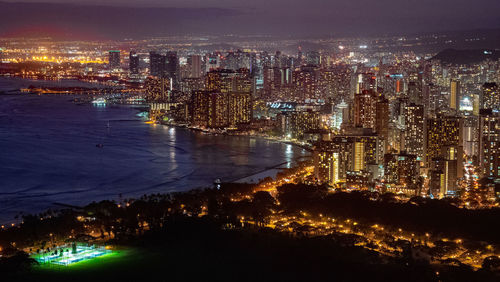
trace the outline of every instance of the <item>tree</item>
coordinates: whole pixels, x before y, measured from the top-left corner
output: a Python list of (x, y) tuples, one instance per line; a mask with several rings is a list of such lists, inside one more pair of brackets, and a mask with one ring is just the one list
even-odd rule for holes
[(18, 251), (15, 255), (7, 257), (0, 258), (0, 273), (24, 272), (30, 269), (32, 265), (39, 263), (36, 260), (32, 258), (26, 253), (22, 251)]
[(484, 259), (482, 263), (482, 268), (486, 270), (492, 271), (493, 270), (499, 270), (500, 268), (500, 258), (497, 256), (489, 256)]
[(272, 213), (272, 211), (275, 207), (275, 200), (268, 191), (257, 191), (253, 196), (252, 205), (253, 210), (252, 214), (255, 220), (261, 224), (265, 223), (265, 219)]

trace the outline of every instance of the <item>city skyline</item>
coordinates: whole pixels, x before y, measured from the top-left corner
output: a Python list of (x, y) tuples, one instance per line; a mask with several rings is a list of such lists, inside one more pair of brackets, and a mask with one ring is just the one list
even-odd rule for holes
[(500, 143), (500, 2), (494, 0), (395, 1), (207, 0), (142, 1), (112, 0), (104, 4), (95, 0), (43, 1), (0, 1), (0, 274), (4, 281), (332, 281), (492, 282), (500, 279)]

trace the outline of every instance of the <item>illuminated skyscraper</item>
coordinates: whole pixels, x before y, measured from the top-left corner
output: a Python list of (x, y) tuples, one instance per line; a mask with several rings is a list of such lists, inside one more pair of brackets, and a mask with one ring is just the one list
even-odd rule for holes
[(205, 68), (205, 72), (209, 72), (209, 71), (218, 69), (221, 65), (220, 64), (220, 58), (218, 54), (207, 54), (205, 60), (206, 60), (205, 64), (206, 70)]
[(202, 63), (201, 56), (199, 55), (192, 55), (190, 58), (190, 64), (191, 62), (190, 69), (190, 77), (193, 78), (199, 78), (203, 75), (202, 70)]
[(410, 81), (408, 84), (408, 99), (410, 103), (421, 104), (423, 103), (423, 95), (421, 83), (417, 80), (415, 81)]
[(332, 109), (333, 113), (333, 121), (332, 125), (333, 129), (338, 130), (340, 130), (342, 125), (345, 124), (349, 123), (349, 105), (343, 101), (340, 102), (340, 103), (336, 105), (334, 109)]
[(228, 93), (234, 90), (234, 83), (235, 83), (234, 79), (237, 73), (231, 70), (222, 69), (217, 70), (213, 70), (207, 73), (206, 78), (206, 90), (211, 91), (224, 93)]
[[(236, 71), (221, 69), (209, 71), (206, 76), (205, 91), (195, 91), (193, 101), (193, 119), (196, 119), (197, 125), (215, 128), (236, 128), (240, 125), (245, 124), (250, 122), (252, 117), (252, 95), (251, 97), (252, 84), (249, 71), (246, 69), (240, 69)], [(207, 115), (207, 119), (200, 117), (205, 114)], [(206, 101), (206, 105), (201, 103)]]
[(300, 67), (302, 65), (303, 61), (303, 55), (301, 46), (299, 46), (298, 49), (297, 59), (297, 63), (295, 67)]
[(363, 178), (367, 175), (372, 175), (368, 171), (370, 167), (376, 166), (378, 137), (373, 134), (365, 134), (362, 132), (351, 132), (355, 135), (335, 135), (327, 140), (316, 143), (313, 150), (313, 159), (315, 167), (315, 176), (319, 181), (328, 183), (332, 185), (341, 182), (345, 182), (349, 179)]
[(366, 168), (365, 155), (365, 145), (363, 142), (357, 141), (359, 142), (354, 142), (354, 166), (353, 171), (361, 171), (365, 169)]
[(350, 170), (350, 166), (352, 155), (352, 144), (347, 140), (333, 139), (335, 140), (317, 142), (313, 149), (314, 173), (315, 177), (321, 182), (328, 183), (330, 186), (346, 180), (347, 171)]
[(308, 65), (319, 66), (321, 63), (321, 56), (319, 52), (315, 51), (310, 51), (306, 53), (306, 62)]
[(153, 51), (149, 53), (150, 61), (150, 75), (159, 77), (164, 75), (164, 73), (166, 65), (166, 57), (160, 54)]
[(180, 84), (180, 91), (184, 93), (192, 93), (193, 91), (200, 90), (205, 90), (205, 79), (203, 78), (183, 78)]
[(319, 78), (317, 84), (318, 91), (321, 99), (335, 103), (337, 103), (342, 100), (346, 100), (350, 98), (350, 93), (351, 69), (347, 67), (343, 66), (337, 66), (337, 67), (325, 69), (320, 69), (319, 74)]
[(241, 68), (236, 71), (236, 75), (234, 78), (233, 86), (232, 90), (233, 92), (244, 93), (252, 94), (255, 87), (253, 77), (252, 79), (252, 75), (249, 70), (245, 68)]
[(486, 110), (481, 110), (479, 120), (479, 161), (481, 172), (483, 177), (492, 177), (500, 180), (500, 115), (497, 113), (493, 113), (491, 109)]
[(377, 99), (374, 91), (363, 90), (362, 93), (355, 94), (354, 105), (354, 120), (355, 126), (364, 128), (368, 128), (375, 129), (376, 109), (376, 101)]
[(284, 113), (281, 117), (281, 126), (283, 134), (291, 138), (300, 139), (304, 138), (305, 134), (318, 131), (320, 128), (321, 122), (319, 112), (308, 110), (306, 111), (296, 111), (288, 112)]
[(482, 87), (482, 108), (485, 109), (491, 109), (495, 112), (500, 112), (500, 90), (497, 84), (495, 83), (485, 83)]
[(296, 92), (295, 99), (299, 101), (304, 101), (308, 99), (317, 99), (316, 95), (317, 83), (317, 75), (316, 68), (309, 66), (302, 66), (300, 70), (293, 72), (293, 82)]
[(217, 70), (213, 70), (207, 73), (206, 78), (206, 90), (224, 93), (234, 92), (243, 93), (251, 93), (253, 86), (251, 75), (247, 69), (240, 69), (236, 71), (222, 69)]
[(198, 91), (193, 91), (191, 104), (192, 108), (192, 124), (196, 126), (203, 127), (208, 127), (209, 112), (210, 96), (210, 92), (201, 90), (196, 90)]
[(372, 73), (357, 73), (356, 92), (355, 91), (356, 94), (363, 93), (363, 91), (371, 91), (376, 92), (377, 90), (377, 77)]
[(145, 81), (146, 95), (146, 100), (150, 102), (171, 102), (171, 89), (170, 80), (164, 77), (150, 77)]
[(441, 149), (441, 154), (432, 160), (431, 181), (430, 191), (433, 196), (440, 198), (451, 195), (455, 195), (458, 190), (458, 179), (463, 176), (463, 161), (462, 157), (463, 151), (455, 146), (443, 146)]
[(238, 125), (245, 124), (249, 124), (252, 118), (252, 98), (250, 92), (232, 92), (228, 94), (229, 96), (229, 114), (228, 112), (229, 126), (235, 129)]
[(461, 96), (461, 88), (460, 81), (456, 80), (452, 80), (450, 84), (449, 106), (449, 108), (455, 110), (459, 110), (459, 104)]
[(178, 89), (179, 79), (180, 75), (179, 70), (179, 61), (177, 56), (177, 52), (173, 51), (169, 51), (166, 55), (166, 59), (165, 70), (164, 75), (165, 75), (172, 80), (172, 85), (173, 89)]
[(477, 94), (475, 94), (472, 96), (473, 102), (473, 115), (475, 116), (479, 116), (479, 112), (481, 108), (481, 96)]
[(463, 144), (462, 138), (463, 138), (462, 130), (463, 128), (462, 119), (458, 117), (438, 115), (436, 118), (431, 118), (427, 119), (426, 130), (425, 150), (426, 156), (426, 161), (429, 165), (434, 158), (440, 157), (443, 147), (450, 146), (454, 146), (463, 150), (462, 144)]
[(409, 154), (403, 152), (399, 154), (386, 154), (384, 157), (384, 178), (386, 183), (393, 184), (401, 185), (405, 188), (416, 188), (417, 181), (419, 174), (419, 164), (418, 166), (417, 156)]
[(478, 123), (478, 116), (468, 116), (464, 118), (463, 140), (464, 142), (464, 153), (468, 156), (472, 158), (474, 156), (479, 156), (478, 151), (479, 153), (479, 147), (478, 141), (479, 136)]
[(213, 92), (209, 93), (208, 114), (208, 127), (213, 128), (225, 128), (229, 126), (229, 93)]
[(134, 51), (130, 51), (129, 58), (129, 68), (130, 74), (139, 74), (139, 55)]
[(112, 70), (120, 69), (121, 65), (120, 52), (119, 50), (113, 50), (109, 51), (109, 68)]
[(376, 103), (375, 122), (375, 130), (380, 137), (387, 141), (388, 136), (389, 122), (389, 114), (390, 116), (389, 107), (389, 101), (382, 96), (380, 97), (379, 97)]
[(423, 160), (424, 156), (424, 106), (422, 105), (410, 104), (405, 107), (405, 111), (404, 115), (405, 121), (405, 140), (404, 138), (405, 149), (408, 153), (408, 154), (417, 156), (421, 160)]

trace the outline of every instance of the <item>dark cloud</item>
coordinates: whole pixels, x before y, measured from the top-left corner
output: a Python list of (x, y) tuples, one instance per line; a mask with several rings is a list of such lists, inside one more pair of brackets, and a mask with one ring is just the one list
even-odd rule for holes
[(142, 37), (188, 33), (195, 34), (225, 34), (230, 33), (292, 35), (369, 35), (486, 28), (500, 28), (500, 19), (498, 12), (500, 8), (500, 0), (358, 0), (255, 0), (251, 1), (235, 0), (172, 0), (168, 1), (152, 0), (133, 1), (129, 0), (106, 0), (106, 6), (100, 6), (97, 1), (69, 0), (57, 4), (35, 3), (40, 1), (30, 0), (34, 3), (0, 2), (0, 33), (15, 34), (20, 31), (56, 32), (76, 36), (80, 34), (89, 34), (97, 36), (118, 38), (129, 37)]

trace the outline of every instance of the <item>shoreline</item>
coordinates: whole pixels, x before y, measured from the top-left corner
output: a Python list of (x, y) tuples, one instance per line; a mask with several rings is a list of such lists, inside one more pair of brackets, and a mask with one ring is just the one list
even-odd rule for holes
[(299, 147), (309, 152), (313, 152), (312, 146), (307, 144), (300, 143), (289, 140), (276, 139), (272, 137), (263, 135), (242, 134), (238, 134), (227, 132), (213, 132), (209, 130), (206, 130), (194, 127), (191, 127), (187, 125), (176, 124), (166, 123), (161, 123), (160, 121), (159, 125), (166, 126), (170, 126), (178, 128), (184, 128), (189, 130), (201, 132), (205, 134), (216, 135), (220, 134), (226, 136), (244, 136), (252, 138), (257, 138), (269, 141), (274, 141), (278, 143), (286, 144), (295, 146)]
[[(259, 135), (235, 134), (228, 133), (226, 132), (222, 133), (218, 133), (202, 130), (204, 129), (190, 127), (188, 126), (177, 124), (166, 124), (161, 122), (157, 124), (159, 125), (169, 127), (179, 128), (198, 133), (206, 134), (214, 136), (223, 135), (221, 136), (240, 137), (253, 138), (268, 141), (270, 141), (282, 144), (289, 145), (301, 148), (310, 154), (307, 156), (303, 156), (296, 158), (294, 158), (291, 162), (284, 162), (271, 167), (266, 167), (254, 173), (232, 180), (226, 183), (242, 183), (257, 184), (263, 179), (258, 179), (256, 183), (246, 182), (240, 182), (240, 181), (248, 178), (254, 176), (273, 170), (283, 170), (289, 168), (282, 168), (283, 165), (290, 163), (290, 168), (295, 167), (296, 163), (302, 160), (307, 158), (309, 161), (312, 157), (312, 148), (302, 144), (298, 144), (291, 141), (280, 140), (265, 136)], [(278, 173), (279, 172), (273, 173), (272, 179), (275, 179)]]

